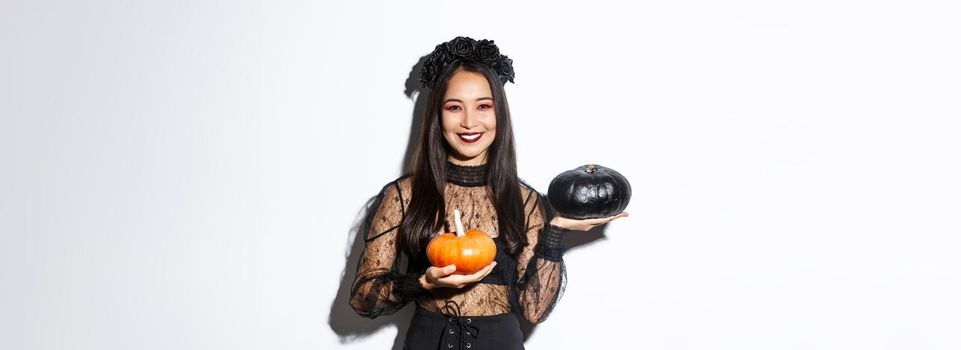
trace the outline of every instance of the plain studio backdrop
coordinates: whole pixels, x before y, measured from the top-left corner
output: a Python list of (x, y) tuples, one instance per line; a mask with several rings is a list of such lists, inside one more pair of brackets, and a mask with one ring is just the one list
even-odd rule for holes
[(553, 315), (530, 334), (527, 348), (748, 349), (961, 349), (961, 253), (961, 137), (960, 13), (951, 1), (697, 1), (550, 3), (489, 2), (376, 2), (206, 1), (2, 1), (0, 12), (0, 349), (383, 349), (393, 347), (411, 309), (378, 321), (359, 318), (345, 303), (357, 251), (354, 236), (366, 203), (384, 184), (400, 176), (419, 95), (411, 89), (414, 66), (437, 44), (459, 35), (492, 40), (514, 61), (517, 82), (506, 87), (515, 124), (520, 176), (543, 193), (556, 173), (592, 162), (620, 170), (634, 185), (629, 214), (565, 255), (570, 282)]

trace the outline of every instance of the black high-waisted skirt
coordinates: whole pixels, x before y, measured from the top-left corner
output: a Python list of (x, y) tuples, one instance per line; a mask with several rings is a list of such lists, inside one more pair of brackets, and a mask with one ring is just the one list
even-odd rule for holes
[(406, 336), (404, 349), (415, 350), (429, 349), (450, 350), (455, 349), (484, 350), (490, 349), (507, 350), (524, 349), (523, 338), (518, 321), (515, 314), (511, 313), (489, 316), (459, 316), (433, 312), (417, 307)]

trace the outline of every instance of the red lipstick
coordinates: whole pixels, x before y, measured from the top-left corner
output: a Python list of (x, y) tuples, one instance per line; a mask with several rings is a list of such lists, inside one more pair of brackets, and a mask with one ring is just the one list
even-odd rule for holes
[(457, 134), (462, 141), (466, 143), (473, 143), (478, 141), (481, 137), (483, 133), (481, 132), (470, 132), (466, 133), (459, 133)]

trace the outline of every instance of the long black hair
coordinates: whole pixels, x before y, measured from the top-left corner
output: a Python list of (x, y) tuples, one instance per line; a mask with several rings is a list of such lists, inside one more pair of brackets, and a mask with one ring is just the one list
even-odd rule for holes
[(411, 199), (407, 214), (401, 223), (399, 230), (401, 236), (398, 240), (399, 248), (410, 256), (415, 257), (422, 252), (431, 236), (443, 226), (446, 216), (444, 193), (447, 166), (448, 146), (442, 134), (441, 117), (443, 99), (453, 73), (459, 69), (482, 74), (486, 77), (493, 95), (496, 118), (495, 137), (487, 152), (487, 182), (491, 188), (498, 221), (498, 235), (504, 238), (509, 254), (516, 255), (527, 242), (524, 232), (524, 211), (517, 172), (515, 147), (509, 109), (503, 85), (496, 74), (488, 65), (469, 60), (458, 60), (446, 67), (429, 91), (417, 149), (412, 157), (411, 174)]

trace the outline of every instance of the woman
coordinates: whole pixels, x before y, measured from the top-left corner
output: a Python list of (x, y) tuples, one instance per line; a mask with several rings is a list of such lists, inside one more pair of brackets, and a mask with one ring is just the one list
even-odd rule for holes
[[(545, 198), (518, 178), (511, 120), (503, 85), (513, 79), (512, 61), (500, 53), (492, 41), (459, 37), (437, 46), (425, 62), (421, 74), (421, 84), (429, 89), (426, 112), (411, 172), (385, 185), (374, 203), (376, 210), (365, 224), (366, 244), (352, 288), (351, 306), (361, 315), (370, 318), (392, 313), (414, 300), (417, 307), (406, 337), (405, 348), (416, 349), (523, 349), (523, 340), (516, 314), (536, 324), (549, 316), (565, 285), (562, 238), (565, 233), (574, 230), (584, 231), (626, 215), (626, 211), (607, 218), (579, 220), (553, 216)], [(456, 274), (456, 266), (432, 267), (423, 253), (429, 240), (437, 234), (454, 231), (454, 209), (461, 210), (465, 227), (488, 233), (496, 242), (497, 252), (494, 262), (471, 275)]]

